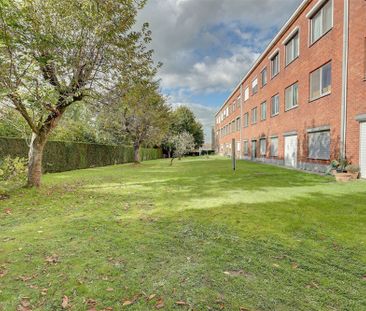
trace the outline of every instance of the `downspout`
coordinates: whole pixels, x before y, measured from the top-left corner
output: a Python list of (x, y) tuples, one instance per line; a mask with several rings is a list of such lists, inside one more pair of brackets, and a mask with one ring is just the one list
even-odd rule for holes
[(340, 153), (340, 158), (345, 160), (346, 156), (346, 145), (347, 123), (347, 110), (348, 76), (348, 62), (349, 40), (349, 0), (344, 0), (344, 11), (343, 44), (343, 48), (342, 71), (342, 87), (341, 110), (341, 130)]
[(240, 90), (240, 153), (239, 158), (241, 159), (243, 158), (244, 148), (243, 150), (244, 144), (242, 140), (243, 119), (243, 113), (242, 115), (243, 109), (243, 86), (241, 83)]

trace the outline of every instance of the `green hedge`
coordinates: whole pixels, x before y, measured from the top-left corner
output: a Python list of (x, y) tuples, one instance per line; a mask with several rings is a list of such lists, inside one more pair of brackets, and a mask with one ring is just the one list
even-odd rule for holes
[[(49, 141), (46, 145), (43, 160), (43, 166), (44, 172), (59, 172), (71, 170), (119, 164), (133, 162), (133, 147), (129, 146), (116, 146), (81, 143), (54, 141)], [(13, 157), (27, 157), (28, 151), (28, 147), (25, 140), (14, 138), (4, 138), (0, 137), (0, 158), (4, 157), (9, 155)], [(160, 149), (152, 149), (142, 148), (140, 154), (142, 161), (157, 159), (162, 157), (162, 153)]]

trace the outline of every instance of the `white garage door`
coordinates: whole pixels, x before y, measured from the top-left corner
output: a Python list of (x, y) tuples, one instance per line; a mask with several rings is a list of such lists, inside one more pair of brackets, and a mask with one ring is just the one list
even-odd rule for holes
[(360, 123), (360, 128), (361, 126), (360, 133), (360, 158), (361, 176), (362, 178), (366, 178), (366, 122), (362, 122), (364, 123)]
[(285, 137), (285, 165), (291, 167), (297, 167), (297, 147), (298, 143), (297, 136), (295, 135), (293, 136), (289, 136)]

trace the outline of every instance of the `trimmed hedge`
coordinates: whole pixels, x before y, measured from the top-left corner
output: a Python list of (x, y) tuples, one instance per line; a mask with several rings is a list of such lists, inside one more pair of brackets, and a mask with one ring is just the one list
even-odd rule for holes
[[(48, 141), (44, 150), (43, 165), (44, 172), (59, 172), (80, 169), (118, 164), (129, 163), (134, 161), (133, 156), (133, 147), (129, 146), (117, 146), (81, 143), (54, 141)], [(27, 158), (29, 148), (28, 147), (25, 140), (14, 138), (6, 138), (0, 137), (0, 159), (6, 156), (19, 157), (23, 157)], [(142, 161), (157, 159), (162, 157), (162, 153), (160, 149), (155, 149), (141, 148), (140, 155)]]

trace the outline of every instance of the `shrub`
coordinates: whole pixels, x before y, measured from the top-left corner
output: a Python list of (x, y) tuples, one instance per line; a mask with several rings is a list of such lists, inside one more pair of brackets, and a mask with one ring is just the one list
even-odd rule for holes
[(11, 189), (19, 187), (24, 185), (27, 177), (27, 160), (23, 158), (18, 157), (12, 158), (9, 155), (2, 160), (0, 160), (0, 191), (1, 193), (1, 188), (6, 189)]

